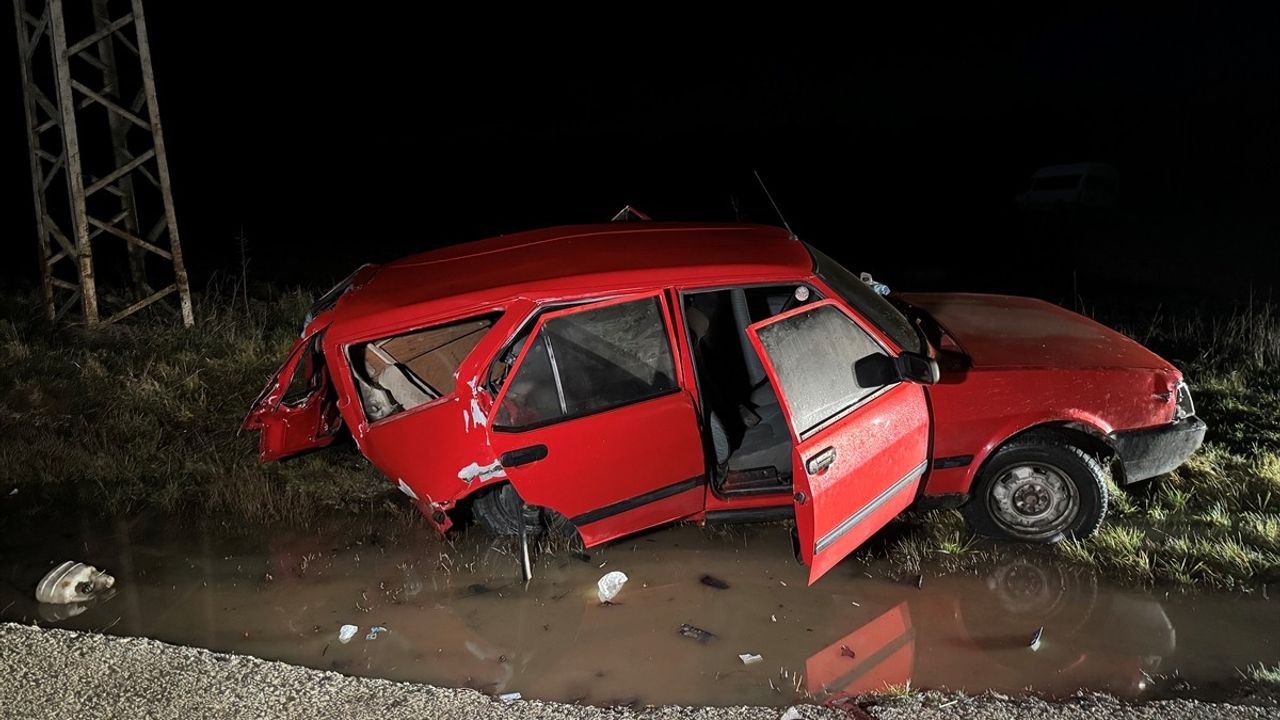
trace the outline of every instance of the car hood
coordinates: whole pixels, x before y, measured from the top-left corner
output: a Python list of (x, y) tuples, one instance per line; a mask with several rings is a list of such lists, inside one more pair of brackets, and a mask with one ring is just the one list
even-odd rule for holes
[(957, 293), (905, 294), (901, 296), (906, 302), (929, 314), (969, 357), (973, 367), (1122, 368), (1174, 370), (1173, 366), (1135, 341), (1086, 317), (1041, 300), (1011, 296)]

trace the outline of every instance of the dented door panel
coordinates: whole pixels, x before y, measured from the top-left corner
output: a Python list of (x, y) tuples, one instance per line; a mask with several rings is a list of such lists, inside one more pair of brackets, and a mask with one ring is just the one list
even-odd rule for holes
[[(587, 546), (702, 512), (705, 481), (705, 462), (694, 403), (673, 355), (666, 371), (674, 374), (657, 396), (642, 397), (604, 410), (585, 409), (578, 417), (572, 413), (573, 402), (559, 382), (552, 388), (543, 388), (570, 415), (525, 427), (498, 427), (501, 413), (495, 413), (495, 422), (489, 429), (489, 442), (495, 456), (511, 458), (537, 447), (536, 461), (507, 464), (503, 471), (525, 502), (549, 508), (568, 518), (578, 529)], [(522, 369), (535, 351), (555, 355), (538, 341), (547, 324), (633, 304), (656, 303), (667, 355), (674, 354), (675, 343), (669, 309), (660, 292), (627, 295), (546, 313), (536, 321), (497, 400), (497, 407), (510, 407), (509, 401)]]
[[(458, 499), (506, 477), (488, 443), (486, 430), (492, 403), (479, 378), (499, 349), (533, 310), (533, 303), (520, 299), (499, 305), (479, 306), (453, 316), (421, 319), (405, 326), (327, 339), (326, 355), (336, 359), (334, 381), (340, 395), (339, 407), (359, 448), (372, 464), (416, 504), (437, 529), (445, 531), (453, 524), (449, 513)], [(498, 319), (457, 368), (453, 386), (441, 397), (373, 422), (365, 415), (347, 351), (353, 346), (419, 328), (487, 314), (496, 315)]]
[(260, 462), (277, 460), (331, 444), (342, 425), (328, 365), (322, 347), (324, 333), (330, 322), (326, 314), (313, 320), (291, 350), (284, 363), (263, 389), (242, 424), (243, 429), (260, 431)]

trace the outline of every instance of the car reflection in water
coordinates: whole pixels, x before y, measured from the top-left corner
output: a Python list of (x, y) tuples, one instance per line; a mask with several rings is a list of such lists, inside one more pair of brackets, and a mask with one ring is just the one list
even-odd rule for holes
[[(815, 699), (822, 700), (907, 686), (974, 690), (1029, 688), (1050, 694), (1067, 694), (1082, 688), (1105, 689), (1118, 695), (1139, 696), (1164, 659), (1176, 650), (1175, 630), (1161, 604), (1149, 596), (1100, 591), (1094, 576), (1067, 568), (1016, 559), (986, 572), (984, 592), (953, 593), (922, 588), (918, 596), (872, 612), (875, 617), (811, 655), (806, 662), (806, 687)], [(1043, 628), (1039, 644), (1031, 648), (1038, 629)]]

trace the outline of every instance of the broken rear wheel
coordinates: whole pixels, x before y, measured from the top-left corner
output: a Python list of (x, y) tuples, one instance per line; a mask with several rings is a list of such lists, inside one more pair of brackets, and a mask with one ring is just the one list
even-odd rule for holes
[(558, 513), (550, 509), (526, 505), (511, 484), (505, 483), (488, 489), (478, 494), (471, 506), (473, 520), (488, 533), (494, 537), (517, 536), (520, 532), (520, 523), (523, 518), (526, 531), (531, 538), (545, 535), (563, 537), (573, 542), (578, 536), (576, 528)]

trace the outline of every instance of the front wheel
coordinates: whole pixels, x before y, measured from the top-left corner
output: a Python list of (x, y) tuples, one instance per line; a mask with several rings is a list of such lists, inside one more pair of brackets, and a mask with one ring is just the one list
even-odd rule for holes
[(1103, 468), (1096, 458), (1067, 440), (1050, 435), (1034, 434), (1012, 441), (1001, 448), (987, 461), (975, 482), (971, 497), (962, 510), (967, 522), (978, 533), (993, 537), (1038, 543), (1051, 544), (1066, 538), (1082, 539), (1096, 532), (1106, 514), (1108, 496)]

